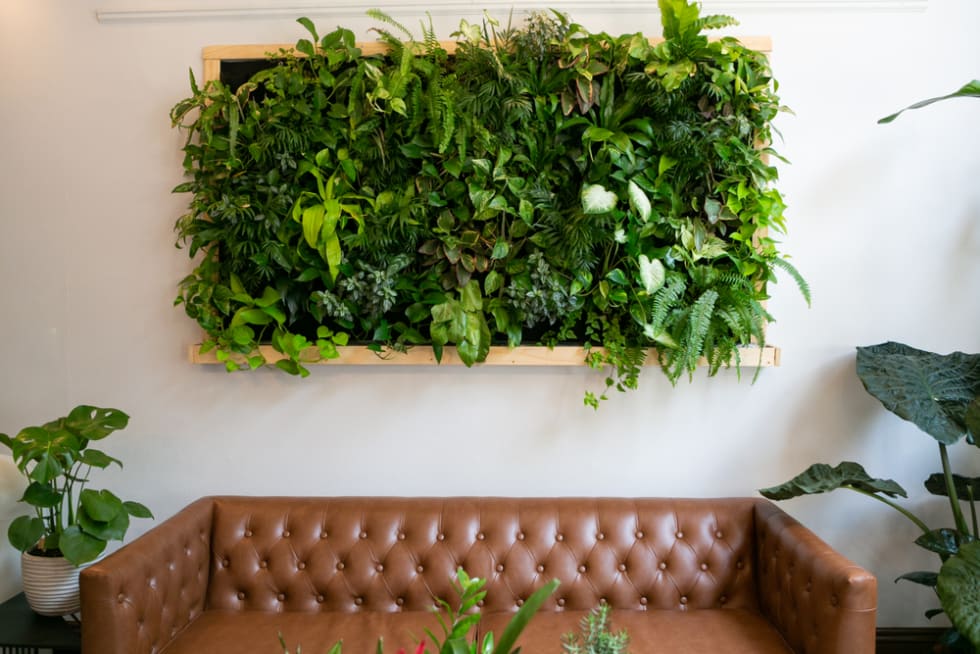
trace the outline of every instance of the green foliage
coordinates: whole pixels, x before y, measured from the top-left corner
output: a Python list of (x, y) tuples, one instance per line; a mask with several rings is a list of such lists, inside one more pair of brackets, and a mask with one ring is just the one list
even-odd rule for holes
[(624, 630), (614, 633), (610, 631), (609, 620), (610, 608), (608, 604), (601, 604), (582, 619), (580, 625), (580, 634), (570, 633), (565, 635), (562, 640), (563, 651), (567, 654), (627, 654), (629, 639), (628, 633)]
[(363, 57), (349, 30), (339, 29), (321, 38), (310, 20), (299, 19), (310, 35), (235, 90), (213, 80), (200, 87), (191, 75), (191, 95), (172, 108), (172, 122), (187, 130), (184, 165), (188, 179), (174, 190), (191, 194), (189, 211), (176, 222), (178, 241), (198, 263), (181, 284), (177, 302), (209, 334), (203, 348), (213, 350), (230, 371), (269, 365), (257, 346), (268, 342), (285, 357), (274, 365), (292, 374), (307, 374), (305, 363), (329, 357), (344, 342), (368, 343), (374, 350), (429, 344), (439, 358), (445, 345), (455, 345), (467, 366), (484, 360), (492, 343), (588, 343), (588, 365), (609, 369), (608, 389), (635, 389), (647, 348), (653, 347), (672, 383), (707, 359), (709, 375), (739, 360), (738, 347), (765, 343), (767, 285), (779, 269), (790, 273), (809, 301), (809, 291), (799, 273), (778, 253), (773, 235), (784, 231), (784, 202), (774, 186), (778, 172), (768, 164), (773, 120), (781, 109), (766, 58), (728, 37), (711, 43), (701, 31), (732, 24), (728, 17), (700, 16), (697, 5), (681, 0), (661, 0), (665, 41), (652, 47), (644, 34), (594, 34), (559, 13), (533, 14), (520, 26), (461, 22), (452, 56), (424, 24), (421, 42), (390, 16), (373, 11), (387, 54)]
[[(942, 472), (932, 474), (925, 482), (927, 492), (949, 499), (953, 527), (931, 528), (915, 514), (893, 501), (897, 497), (907, 498), (907, 492), (893, 480), (873, 478), (858, 463), (844, 462), (835, 467), (817, 463), (784, 484), (759, 490), (766, 498), (781, 500), (845, 488), (864, 494), (888, 505), (909, 519), (922, 532), (914, 543), (939, 556), (942, 564), (938, 572), (918, 571), (905, 574), (897, 578), (933, 588), (937, 592), (942, 608), (926, 612), (930, 618), (945, 611), (955, 626), (946, 639), (951, 651), (974, 652), (980, 645), (977, 617), (980, 612), (980, 582), (977, 577), (980, 554), (976, 543), (980, 538), (976, 507), (980, 480), (953, 474), (947, 448), (964, 439), (970, 447), (977, 446), (976, 408), (980, 401), (980, 355), (957, 352), (943, 355), (917, 349), (898, 343), (888, 343), (858, 348), (856, 370), (866, 390), (896, 415), (915, 424), (938, 443)], [(962, 501), (968, 502), (971, 519), (968, 523), (961, 506)]]
[(973, 97), (980, 98), (980, 80), (973, 80), (956, 91), (946, 95), (919, 101), (900, 111), (885, 117), (878, 121), (879, 124), (889, 123), (896, 119), (899, 115), (905, 111), (924, 107), (940, 101), (962, 97)]
[(151, 511), (140, 503), (121, 500), (108, 490), (94, 490), (85, 487), (92, 468), (104, 469), (115, 463), (122, 468), (122, 462), (91, 446), (91, 442), (100, 440), (128, 425), (128, 415), (116, 409), (79, 405), (66, 416), (39, 426), (26, 427), (13, 437), (0, 433), (0, 442), (10, 450), (15, 463), (29, 483), (20, 501), (33, 507), (35, 514), (18, 517), (11, 522), (8, 532), (9, 542), (20, 551), (60, 552), (68, 561), (77, 566), (94, 560), (102, 553), (110, 540), (123, 540), (130, 524), (130, 517), (152, 518)]

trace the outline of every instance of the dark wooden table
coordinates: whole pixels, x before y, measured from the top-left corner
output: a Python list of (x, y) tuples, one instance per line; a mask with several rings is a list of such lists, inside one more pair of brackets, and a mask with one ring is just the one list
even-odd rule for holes
[(35, 654), (41, 650), (50, 650), (55, 654), (76, 654), (81, 652), (81, 632), (79, 623), (58, 617), (47, 617), (36, 614), (29, 607), (22, 593), (0, 604), (0, 654)]

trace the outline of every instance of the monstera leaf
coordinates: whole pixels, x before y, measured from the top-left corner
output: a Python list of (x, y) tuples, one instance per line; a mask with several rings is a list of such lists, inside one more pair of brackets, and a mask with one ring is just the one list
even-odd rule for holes
[(956, 555), (949, 558), (943, 565), (938, 576), (937, 591), (942, 605), (957, 631), (964, 636), (976, 647), (980, 648), (980, 542), (972, 542), (962, 546)]
[(760, 494), (772, 500), (783, 500), (801, 496), (828, 492), (841, 488), (848, 488), (872, 494), (880, 493), (892, 497), (907, 497), (906, 491), (893, 480), (871, 478), (861, 465), (853, 462), (845, 461), (834, 467), (822, 463), (812, 465), (803, 472), (784, 484), (759, 490)]
[(916, 349), (900, 343), (889, 342), (877, 345), (857, 348), (857, 373), (868, 392), (879, 400), (889, 410), (914, 424), (941, 443), (948, 445), (955, 443), (966, 434), (967, 411), (980, 394), (980, 354), (966, 354), (959, 352), (943, 355)]

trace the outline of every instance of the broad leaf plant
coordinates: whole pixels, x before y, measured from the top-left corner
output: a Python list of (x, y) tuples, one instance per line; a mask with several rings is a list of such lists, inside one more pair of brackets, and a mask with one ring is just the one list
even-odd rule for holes
[[(269, 66), (235, 89), (213, 79), (200, 87), (191, 73), (191, 95), (172, 108), (172, 122), (187, 130), (184, 165), (188, 180), (174, 189), (192, 197), (175, 230), (197, 266), (181, 283), (177, 301), (208, 335), (202, 349), (213, 350), (230, 371), (268, 364), (257, 346), (267, 342), (286, 357), (274, 364), (292, 374), (307, 375), (306, 363), (337, 357), (337, 346), (364, 342), (378, 352), (426, 345), (441, 359), (444, 347), (454, 345), (466, 366), (484, 361), (491, 345), (585, 343), (590, 367), (611, 369), (606, 388), (632, 389), (651, 346), (672, 383), (707, 359), (709, 374), (739, 361), (739, 346), (765, 343), (767, 284), (785, 269), (810, 301), (806, 282), (778, 251), (774, 235), (785, 231), (784, 202), (775, 184), (772, 121), (782, 109), (766, 57), (728, 37), (709, 42), (703, 31), (736, 24), (729, 16), (700, 16), (698, 5), (682, 0), (660, 0), (664, 41), (653, 46), (644, 34), (594, 34), (559, 13), (533, 14), (521, 26), (461, 23), (451, 53), (424, 24), (421, 41), (388, 15), (373, 11), (387, 54), (363, 55), (350, 31), (342, 28), (321, 37), (309, 19), (298, 20), (310, 34), (291, 50), (270, 54)], [(594, 407), (606, 394), (587, 393), (586, 402)]]

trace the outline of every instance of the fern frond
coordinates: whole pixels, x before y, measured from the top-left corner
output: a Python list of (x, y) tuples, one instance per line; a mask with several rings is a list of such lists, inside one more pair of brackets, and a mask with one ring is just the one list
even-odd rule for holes
[[(405, 35), (405, 41), (414, 42), (414, 37), (410, 31), (406, 27), (391, 16), (379, 9), (370, 9), (365, 13), (373, 19), (391, 26), (397, 29)], [(384, 30), (376, 28), (374, 29), (380, 33), (391, 35)]]
[(776, 257), (770, 260), (774, 267), (778, 267), (787, 272), (796, 283), (808, 306), (811, 306), (811, 293), (809, 285), (798, 270), (790, 263), (785, 259), (780, 257)]
[(715, 304), (718, 299), (718, 292), (710, 288), (702, 294), (691, 307), (684, 343), (684, 364), (689, 372), (694, 370), (703, 351), (705, 342), (710, 330)]

